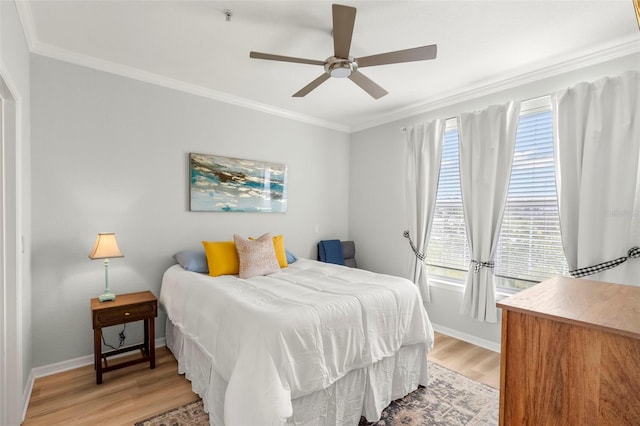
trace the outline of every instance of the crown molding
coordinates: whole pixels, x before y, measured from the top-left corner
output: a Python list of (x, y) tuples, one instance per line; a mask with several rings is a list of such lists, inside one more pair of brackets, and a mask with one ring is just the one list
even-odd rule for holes
[(328, 121), (261, 103), (167, 77), (113, 62), (59, 48), (39, 41), (29, 1), (15, 1), (29, 50), (32, 53), (97, 70), (110, 73), (156, 85), (234, 105), (305, 123), (322, 127), (346, 133), (350, 133), (350, 128), (342, 124)]
[(66, 50), (40, 42), (36, 34), (29, 1), (15, 1), (29, 48), (32, 53), (153, 84), (285, 118), (346, 133), (352, 133), (400, 120), (452, 105), (523, 85), (593, 65), (640, 52), (640, 39), (636, 36), (614, 41), (596, 50), (583, 51), (572, 58), (558, 62), (557, 58), (544, 64), (536, 64), (536, 68), (526, 67), (512, 72), (510, 76), (486, 80), (466, 86), (450, 92), (442, 93), (431, 98), (379, 115), (371, 120), (352, 125), (345, 125), (290, 111), (171, 78), (135, 68)]
[(551, 62), (547, 65), (531, 70), (522, 69), (509, 77), (489, 80), (464, 87), (443, 96), (439, 96), (380, 115), (374, 119), (351, 127), (351, 133), (367, 129), (414, 116), (445, 107), (527, 84), (558, 75), (626, 56), (640, 53), (640, 40), (635, 36), (630, 38), (619, 40), (615, 43), (594, 52), (592, 51), (561, 62)]
[(207, 88), (136, 68), (59, 48), (51, 45), (35, 42), (32, 48), (32, 53), (100, 71), (118, 75), (167, 88), (246, 108), (309, 124), (327, 128), (346, 133), (350, 132), (349, 127), (341, 124), (327, 121), (314, 117), (275, 107), (244, 98)]
[(33, 47), (37, 41), (37, 35), (35, 29), (35, 24), (33, 20), (33, 15), (30, 2), (28, 1), (24, 1), (14, 0), (18, 14), (23, 30), (28, 47), (31, 52), (33, 51)]

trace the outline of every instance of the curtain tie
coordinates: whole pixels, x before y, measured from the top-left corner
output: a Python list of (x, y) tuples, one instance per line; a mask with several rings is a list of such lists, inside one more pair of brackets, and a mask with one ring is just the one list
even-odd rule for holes
[(492, 261), (485, 262), (473, 260), (471, 260), (471, 263), (474, 264), (474, 273), (478, 273), (482, 267), (493, 268), (494, 268), (494, 262)]
[(597, 273), (609, 269), (616, 267), (625, 262), (631, 258), (640, 258), (640, 247), (635, 246), (628, 250), (627, 255), (616, 259), (591, 266), (577, 269), (569, 271), (570, 275), (575, 278), (579, 278)]
[(419, 252), (415, 245), (414, 244), (410, 236), (410, 234), (408, 230), (403, 231), (403, 236), (408, 239), (409, 239), (409, 243), (411, 247), (411, 248), (415, 255), (420, 261), (424, 261), (425, 257), (426, 259), (426, 254)]

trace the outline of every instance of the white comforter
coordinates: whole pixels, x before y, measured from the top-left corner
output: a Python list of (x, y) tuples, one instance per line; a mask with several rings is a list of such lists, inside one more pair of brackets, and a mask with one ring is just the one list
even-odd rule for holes
[(299, 260), (280, 272), (267, 276), (241, 280), (235, 276), (212, 277), (183, 270), (179, 265), (174, 265), (165, 272), (159, 301), (170, 319), (187, 336), (197, 342), (212, 361), (213, 369), (228, 382), (225, 396), (224, 417), (226, 425), (280, 424), (292, 414), (291, 400), (325, 388), (352, 370), (364, 367), (394, 354), (402, 346), (424, 343), (431, 349), (433, 342), (433, 331), (417, 289), (410, 281), (402, 278), (303, 259)]

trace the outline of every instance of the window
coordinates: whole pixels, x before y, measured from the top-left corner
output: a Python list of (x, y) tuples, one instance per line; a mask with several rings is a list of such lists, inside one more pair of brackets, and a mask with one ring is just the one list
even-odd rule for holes
[[(533, 107), (523, 104), (517, 131), (513, 165), (501, 231), (495, 258), (496, 287), (507, 290), (514, 290), (526, 288), (553, 275), (567, 274), (567, 267), (561, 243), (553, 155), (552, 114), (548, 102), (541, 107)], [(463, 279), (467, 271), (470, 259), (462, 208), (459, 171), (458, 134), (454, 123), (446, 129), (436, 205), (426, 261), (430, 274), (452, 278)]]
[(509, 288), (523, 289), (552, 276), (566, 274), (567, 266), (561, 241), (553, 153), (552, 113), (550, 109), (521, 114), (517, 130), (515, 150), (508, 193), (499, 241), (496, 253), (495, 275), (502, 279), (497, 281), (497, 285)]
[(470, 260), (469, 250), (464, 220), (460, 182), (458, 136), (455, 120), (448, 120), (445, 134), (435, 209), (426, 260), (428, 273), (453, 278), (463, 279)]

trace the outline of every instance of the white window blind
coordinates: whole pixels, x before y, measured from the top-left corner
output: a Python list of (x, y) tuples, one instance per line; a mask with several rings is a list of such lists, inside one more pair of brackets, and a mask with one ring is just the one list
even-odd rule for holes
[[(518, 126), (511, 177), (499, 242), (495, 258), (496, 286), (507, 289), (519, 289), (528, 287), (551, 276), (567, 274), (567, 267), (561, 243), (553, 155), (552, 115), (549, 104), (541, 108), (527, 110), (524, 104)], [(462, 207), (459, 170), (458, 137), (457, 130), (454, 126), (448, 128), (445, 134), (439, 183), (431, 236), (429, 242), (426, 260), (429, 274), (464, 279), (470, 260)]]
[(518, 280), (538, 282), (554, 275), (566, 274), (567, 266), (561, 242), (554, 165), (553, 148), (552, 111), (548, 110), (522, 114), (519, 119), (511, 177), (497, 252), (495, 275), (508, 281), (498, 281), (498, 285), (521, 288), (530, 286), (525, 283), (517, 283)]
[(430, 239), (428, 244), (426, 261), (428, 266), (428, 272), (453, 277), (462, 278), (467, 268), (470, 259), (462, 206), (462, 201), (460, 184), (459, 163), (458, 134), (454, 124), (453, 128), (448, 127), (445, 133), (435, 210)]

